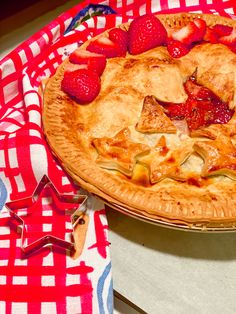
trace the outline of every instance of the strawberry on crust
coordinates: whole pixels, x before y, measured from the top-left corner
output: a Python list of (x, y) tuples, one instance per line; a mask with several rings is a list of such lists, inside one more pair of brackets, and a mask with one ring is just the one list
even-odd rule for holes
[(81, 69), (88, 69), (88, 68), (87, 64), (74, 64), (69, 62), (69, 63), (66, 64), (65, 69), (65, 73), (67, 72), (71, 72)]
[(151, 14), (145, 14), (147, 15), (140, 16), (133, 20), (130, 24), (128, 32), (129, 40), (128, 45), (128, 49), (129, 53), (134, 55), (139, 54), (155, 47), (165, 44), (167, 39), (167, 32), (165, 28), (158, 18)]
[(102, 37), (90, 42), (90, 43), (87, 47), (87, 49), (88, 51), (96, 53), (105, 55), (108, 58), (118, 57), (122, 57), (125, 56), (126, 52), (120, 44), (116, 42), (114, 42), (108, 38), (106, 37)]
[(172, 38), (181, 42), (184, 44), (189, 45), (196, 41), (196, 35), (198, 31), (198, 27), (196, 26), (194, 22), (189, 22), (187, 25), (176, 31), (172, 33)]
[(195, 41), (201, 41), (203, 38), (205, 34), (207, 25), (206, 24), (205, 20), (201, 19), (202, 18), (198, 18), (194, 20), (193, 21), (196, 26), (197, 26), (198, 30), (195, 34)]
[(220, 37), (219, 40), (220, 43), (227, 45), (236, 45), (236, 28), (232, 30), (232, 31), (229, 35)]
[(212, 28), (212, 29), (219, 37), (226, 36), (230, 35), (233, 30), (233, 27), (221, 24), (215, 24)]
[(109, 39), (115, 42), (119, 43), (125, 47), (127, 51), (128, 41), (128, 35), (127, 31), (123, 30), (120, 28), (113, 28), (113, 29), (109, 31)]
[(207, 26), (205, 34), (203, 38), (204, 41), (212, 43), (212, 44), (217, 43), (218, 43), (219, 38), (217, 34), (212, 28), (208, 27)]
[(77, 49), (71, 53), (69, 57), (70, 62), (74, 64), (87, 65), (87, 68), (90, 70), (94, 71), (99, 75), (101, 75), (103, 72), (105, 68), (106, 64), (106, 56), (102, 54), (95, 53), (85, 50)]
[(101, 86), (100, 81), (100, 79), (97, 73), (93, 71), (86, 69), (78, 69), (78, 70), (70, 72), (65, 72), (62, 81), (61, 85), (61, 89), (70, 96), (75, 99), (78, 103), (82, 104), (86, 104), (93, 101), (98, 95), (100, 91)]
[(190, 48), (186, 45), (182, 43), (179, 41), (173, 40), (169, 40), (167, 44), (167, 49), (171, 57), (175, 58), (179, 58), (187, 54), (190, 50)]

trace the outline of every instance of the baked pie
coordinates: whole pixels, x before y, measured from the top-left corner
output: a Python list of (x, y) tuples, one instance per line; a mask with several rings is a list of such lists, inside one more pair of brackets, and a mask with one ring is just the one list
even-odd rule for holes
[(129, 24), (124, 24), (91, 39), (76, 50), (58, 67), (56, 74), (49, 79), (44, 90), (43, 122), (45, 135), (53, 151), (71, 177), (83, 187), (117, 208), (155, 220), (178, 225), (203, 227), (232, 228), (236, 227), (236, 56), (236, 21), (215, 15), (181, 13), (174, 15), (147, 15), (139, 17)]

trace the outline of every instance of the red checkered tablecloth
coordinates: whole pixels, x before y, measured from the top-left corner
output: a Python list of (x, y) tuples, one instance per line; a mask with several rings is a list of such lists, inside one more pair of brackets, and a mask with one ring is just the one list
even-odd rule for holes
[[(185, 11), (210, 13), (235, 18), (236, 10), (236, 2), (232, 0), (182, 0), (136, 1), (130, 0), (114, 1), (93, 1), (93, 6), (86, 10), (90, 2), (86, 1), (72, 8), (57, 18), (19, 46), (0, 62), (0, 219), (0, 313), (112, 313), (112, 285), (111, 266), (107, 233), (107, 223), (103, 203), (98, 201), (91, 197), (89, 211), (90, 221), (85, 246), (82, 254), (79, 259), (74, 260), (64, 254), (60, 254), (54, 250), (45, 250), (22, 260), (19, 235), (10, 225), (9, 215), (3, 204), (7, 201), (30, 197), (44, 173), (48, 175), (60, 193), (72, 193), (80, 192), (80, 188), (76, 186), (61, 168), (59, 163), (53, 156), (45, 140), (42, 128), (41, 119), (42, 98), (39, 92), (40, 81), (53, 74), (58, 66), (79, 44), (105, 30), (118, 24), (131, 20), (136, 16), (151, 12), (172, 13)], [(106, 5), (113, 9), (116, 13), (92, 17), (80, 24), (81, 12), (90, 13), (96, 11), (96, 6)], [(108, 8), (97, 7), (101, 12), (108, 13)], [(60, 223), (59, 227), (66, 231), (68, 225)], [(48, 206), (48, 201), (42, 199), (43, 206)], [(48, 215), (53, 218), (53, 211)]]

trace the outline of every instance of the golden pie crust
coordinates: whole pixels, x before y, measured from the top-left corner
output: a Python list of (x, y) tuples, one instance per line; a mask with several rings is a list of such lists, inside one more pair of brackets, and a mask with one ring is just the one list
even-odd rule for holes
[[(171, 58), (165, 47), (158, 47), (138, 55), (107, 59), (106, 68), (101, 78), (101, 91), (95, 100), (87, 105), (79, 105), (61, 90), (61, 81), (69, 60), (67, 59), (59, 66), (55, 75), (48, 80), (44, 92), (43, 123), (45, 134), (52, 150), (72, 178), (84, 188), (117, 207), (121, 207), (127, 210), (158, 221), (162, 221), (177, 225), (208, 227), (215, 226), (221, 228), (236, 227), (236, 112), (227, 124), (214, 124), (194, 131), (190, 134), (186, 132), (183, 123), (173, 123), (162, 111), (161, 106), (154, 108), (155, 99), (167, 102), (180, 103), (186, 101), (187, 97), (183, 85), (184, 81), (197, 69), (197, 77), (198, 83), (208, 87), (234, 110), (236, 106), (236, 55), (223, 45), (206, 43), (202, 45), (197, 45), (184, 57), (177, 59)], [(209, 26), (219, 23), (236, 27), (236, 21), (214, 15), (189, 14), (185, 13), (173, 15), (157, 15), (169, 32), (184, 25), (189, 21), (197, 17), (203, 18)], [(121, 28), (128, 29), (129, 25), (124, 23)], [(86, 49), (87, 42), (78, 49)], [(156, 121), (155, 126), (150, 116)]]

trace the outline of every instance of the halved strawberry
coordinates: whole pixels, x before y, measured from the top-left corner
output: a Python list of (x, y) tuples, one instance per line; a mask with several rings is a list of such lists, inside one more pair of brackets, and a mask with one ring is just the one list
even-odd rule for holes
[(128, 35), (127, 31), (124, 30), (120, 28), (113, 28), (113, 29), (109, 31), (109, 39), (115, 42), (122, 44), (127, 50), (128, 42)]
[(103, 72), (105, 68), (106, 64), (106, 56), (102, 54), (95, 53), (85, 50), (76, 49), (75, 51), (70, 54), (69, 59), (71, 63), (78, 64), (86, 64), (88, 69), (91, 70), (95, 71), (98, 75), (101, 75)]
[(69, 62), (69, 63), (66, 64), (65, 68), (65, 72), (71, 72), (75, 71), (79, 69), (88, 69), (88, 68), (87, 64), (74, 64)]
[(167, 32), (165, 28), (158, 18), (151, 14), (145, 14), (147, 15), (140, 16), (133, 20), (130, 25), (128, 32), (129, 40), (128, 45), (128, 49), (131, 54), (139, 54), (148, 50), (166, 43), (167, 37)]
[(78, 70), (71, 72), (65, 72), (62, 80), (61, 87), (62, 90), (81, 104), (85, 104), (90, 102), (94, 100), (97, 96), (99, 93), (101, 85), (100, 83), (100, 79), (97, 73), (93, 71), (86, 69), (78, 69)]
[(106, 37), (102, 37), (90, 42), (91, 43), (87, 46), (87, 50), (91, 52), (95, 52), (96, 53), (105, 55), (108, 58), (125, 56), (125, 54), (124, 50), (121, 45), (113, 41)]
[(196, 35), (199, 30), (197, 26), (196, 26), (194, 22), (189, 22), (187, 25), (176, 31), (172, 33), (172, 38), (175, 40), (177, 40), (184, 44), (189, 45), (195, 41), (196, 41)]
[(229, 49), (236, 54), (236, 44), (232, 44), (234, 45), (228, 45)]
[(167, 49), (171, 57), (175, 58), (179, 58), (187, 54), (190, 50), (190, 48), (186, 45), (178, 41), (174, 40), (169, 40), (167, 44)]
[(203, 38), (204, 41), (212, 43), (218, 43), (219, 38), (216, 32), (214, 32), (214, 30), (209, 27), (207, 27), (206, 30), (205, 34)]
[(206, 24), (205, 20), (201, 19), (202, 18), (198, 18), (194, 20), (193, 19), (193, 23), (197, 26), (198, 30), (195, 34), (195, 41), (201, 41), (203, 38), (205, 34), (207, 25)]
[(220, 37), (219, 40), (220, 43), (227, 45), (232, 45), (236, 44), (236, 27), (229, 35)]
[(226, 25), (221, 24), (217, 24), (213, 26), (212, 29), (219, 37), (226, 36), (230, 35), (233, 30), (233, 27)]

